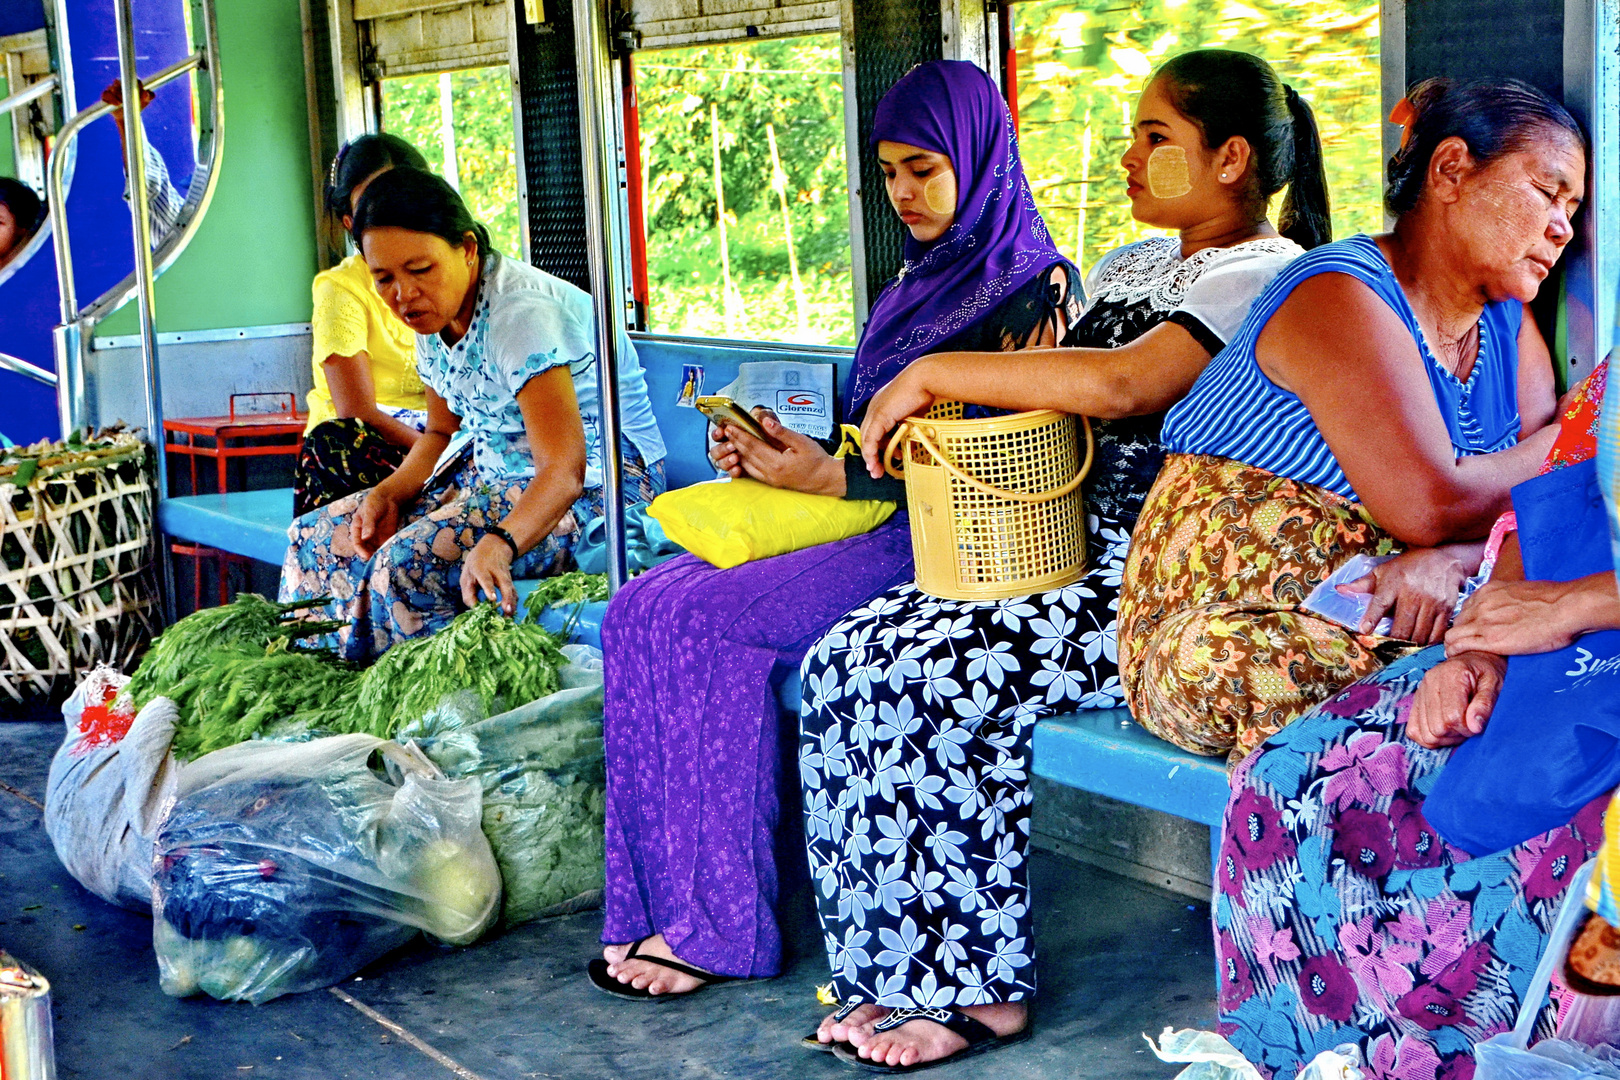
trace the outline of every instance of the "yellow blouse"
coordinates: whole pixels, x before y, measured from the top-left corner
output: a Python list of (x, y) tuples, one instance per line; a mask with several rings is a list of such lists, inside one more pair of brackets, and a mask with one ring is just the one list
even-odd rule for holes
[(377, 404), (389, 407), (422, 410), (426, 408), (423, 385), (415, 366), (415, 333), (395, 316), (378, 295), (364, 260), (356, 254), (314, 277), (312, 314), (314, 387), (307, 396), (309, 415), (306, 431), (337, 416), (322, 363), (331, 355), (352, 356), (364, 352), (368, 355)]

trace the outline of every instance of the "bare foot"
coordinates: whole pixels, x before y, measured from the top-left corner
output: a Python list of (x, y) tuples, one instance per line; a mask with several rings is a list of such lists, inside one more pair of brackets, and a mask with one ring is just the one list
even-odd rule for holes
[(616, 964), (624, 960), (629, 950), (631, 943), (605, 945), (603, 952), (603, 958), (611, 965)]
[(836, 1012), (827, 1014), (817, 1031), (817, 1038), (823, 1045), (841, 1042), (850, 1042), (853, 1031), (860, 1029), (870, 1037), (871, 1026), (890, 1012), (890, 1008), (868, 1003), (859, 1006), (842, 1021), (835, 1022)]
[[(851, 1033), (851, 1043), (855, 1045), (861, 1058), (890, 1066), (907, 1066), (946, 1058), (966, 1048), (966, 1040), (943, 1026), (924, 1019), (914, 1019), (894, 1029), (880, 1033), (858, 1028)], [(1022, 1003), (1000, 1003), (989, 1005), (967, 1007), (957, 1010), (986, 1025), (998, 1036), (1006, 1036), (1022, 1030), (1027, 1022), (1027, 1006)]]
[(616, 961), (609, 956), (608, 974), (622, 983), (646, 990), (652, 995), (689, 993), (705, 984), (701, 980), (658, 964), (642, 961), (639, 956), (654, 956), (686, 963), (674, 954), (660, 933), (642, 942), (637, 950), (638, 958), (621, 958)]

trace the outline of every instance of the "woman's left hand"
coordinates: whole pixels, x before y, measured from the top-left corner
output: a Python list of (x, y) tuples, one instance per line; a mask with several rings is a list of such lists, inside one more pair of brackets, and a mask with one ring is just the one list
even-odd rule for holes
[(929, 367), (928, 356), (915, 361), (874, 394), (868, 403), (861, 427), (862, 453), (870, 475), (875, 479), (884, 476), (883, 457), (889, 433), (905, 419), (925, 413), (935, 403), (935, 396), (925, 385), (925, 376)]
[(846, 491), (843, 464), (814, 440), (781, 424), (770, 410), (758, 406), (752, 413), (770, 438), (780, 444), (781, 450), (732, 425), (723, 425), (723, 433), (732, 450), (732, 457), (717, 463), (735, 476), (742, 474), (779, 489), (842, 497)]
[(461, 581), (461, 593), (464, 604), (470, 609), (478, 604), (480, 589), (487, 597), (498, 597), (502, 611), (510, 617), (515, 615), (517, 601), (511, 569), (513, 557), (510, 547), (498, 536), (486, 533), (463, 559)]
[(1425, 645), (1437, 643), (1445, 635), (1451, 612), (1468, 574), (1464, 565), (1454, 554), (1442, 548), (1419, 548), (1408, 551), (1377, 567), (1368, 575), (1340, 587), (1343, 593), (1371, 593), (1371, 598), (1359, 629), (1360, 633), (1371, 634), (1384, 615), (1391, 615), (1393, 624), (1389, 637)]
[(1447, 656), (1473, 650), (1483, 650), (1505, 656), (1551, 652), (1567, 647), (1586, 627), (1578, 626), (1578, 606), (1562, 602), (1572, 591), (1569, 583), (1545, 581), (1491, 581), (1482, 586), (1470, 599), (1445, 639)]
[(1487, 652), (1467, 652), (1448, 659), (1427, 672), (1414, 696), (1406, 727), (1408, 737), (1423, 746), (1433, 749), (1456, 745), (1483, 732), (1500, 692), (1507, 663), (1502, 657)]

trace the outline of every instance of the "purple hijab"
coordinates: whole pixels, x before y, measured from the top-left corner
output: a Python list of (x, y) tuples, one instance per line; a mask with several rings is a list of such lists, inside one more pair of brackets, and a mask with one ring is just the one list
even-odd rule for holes
[(906, 235), (902, 274), (878, 296), (857, 349), (849, 383), (847, 412), (852, 413), (914, 360), (993, 312), (999, 303), (1055, 263), (1068, 261), (1055, 247), (1034, 201), (1018, 154), (1014, 129), (1001, 93), (986, 73), (970, 62), (940, 60), (917, 65), (889, 90), (877, 106), (871, 142), (896, 141), (947, 155), (957, 175), (958, 191), (956, 220), (939, 239), (926, 244)]

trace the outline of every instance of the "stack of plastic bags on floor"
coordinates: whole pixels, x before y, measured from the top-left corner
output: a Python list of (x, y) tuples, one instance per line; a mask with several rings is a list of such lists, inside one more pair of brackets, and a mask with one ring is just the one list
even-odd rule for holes
[(97, 669), (65, 706), (66, 737), (53, 762), (47, 787), (46, 826), (63, 864), (86, 888), (112, 903), (154, 912), (154, 942), (164, 991), (257, 1002), (338, 982), (424, 932), (445, 945), (469, 945), (499, 920), (508, 925), (589, 905), (601, 890), (604, 786), (601, 659), (594, 648), (565, 646), (553, 694), (489, 717), (479, 693), (453, 693), (387, 740), (366, 734), (323, 735), (318, 731), (269, 732), (185, 762), (175, 758), (176, 707), (166, 697), (153, 697), (138, 713), (118, 692), (129, 680), (108, 668)]

